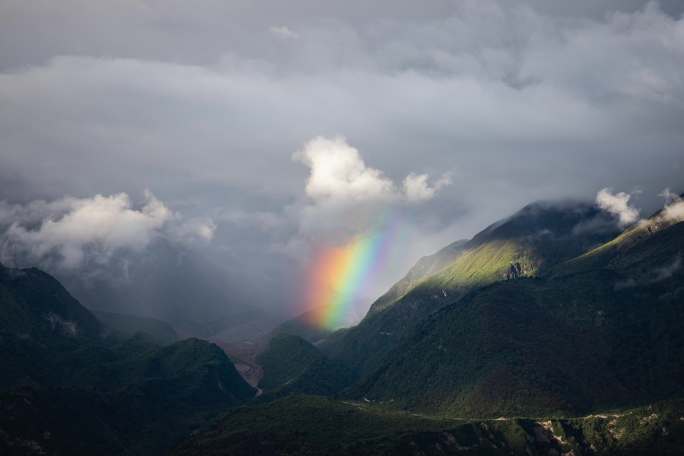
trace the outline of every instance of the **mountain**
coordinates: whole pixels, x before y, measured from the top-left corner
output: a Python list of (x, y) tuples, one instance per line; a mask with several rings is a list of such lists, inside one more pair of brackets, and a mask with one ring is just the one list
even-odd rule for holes
[[(594, 207), (535, 205), (491, 226), (466, 243), (459, 242), (423, 260), (375, 304), (364, 321), (356, 327), (333, 333), (318, 348), (295, 336), (276, 338), (262, 357), (266, 373), (289, 366), (294, 369), (279, 377), (281, 394), (266, 394), (258, 404), (233, 410), (207, 430), (194, 435), (175, 450), (174, 454), (370, 454), (615, 455), (680, 454), (684, 449), (682, 420), (684, 380), (684, 270), (680, 267), (684, 250), (684, 218), (662, 212), (621, 232)], [(344, 384), (317, 394), (329, 397), (299, 395), (303, 377), (314, 377), (321, 359), (356, 369)], [(378, 355), (376, 343), (398, 328), (401, 335)]]
[(368, 313), (370, 315), (380, 312), (390, 307), (418, 285), (419, 282), (426, 277), (438, 273), (449, 265), (465, 251), (469, 240), (460, 240), (454, 242), (437, 252), (431, 255), (423, 257), (416, 263), (402, 279), (395, 284), (383, 295), (374, 302), (371, 306)]
[(295, 395), (268, 403), (233, 410), (205, 431), (195, 434), (171, 452), (176, 456), (215, 455), (247, 456), (256, 454), (273, 455), (418, 455), (433, 456), (456, 455), (529, 456), (566, 455), (583, 456), (613, 456), (680, 455), (684, 450), (684, 422), (680, 419), (684, 405), (681, 401), (665, 402), (646, 407), (608, 412), (604, 414), (573, 418), (551, 419), (515, 418), (472, 421), (433, 417), (389, 410), (367, 402), (338, 401), (327, 398)]
[(152, 318), (98, 311), (93, 311), (94, 316), (107, 328), (118, 333), (124, 337), (132, 337), (137, 334), (141, 333), (150, 337), (152, 341), (160, 345), (166, 345), (177, 341), (179, 337), (176, 331), (167, 322)]
[(66, 336), (94, 338), (98, 336), (102, 330), (100, 322), (73, 298), (59, 282), (49, 275), (35, 268), (21, 269), (6, 268), (0, 264), (0, 331), (13, 333), (28, 337), (48, 337), (53, 334)]
[(383, 365), (356, 385), (353, 395), (391, 404), (396, 407), (464, 416), (566, 415), (613, 407), (631, 406), (679, 396), (684, 387), (684, 307), (684, 271), (681, 267), (681, 258), (684, 253), (684, 224), (678, 219), (667, 220), (660, 213), (586, 253), (552, 267), (536, 277), (502, 281), (475, 289), (429, 316), (387, 358)]
[[(7, 454), (161, 454), (193, 428), (205, 422), (207, 417), (251, 399), (256, 391), (242, 379), (231, 361), (217, 345), (198, 339), (182, 340), (162, 347), (142, 332), (129, 339), (108, 330), (51, 276), (36, 269), (15, 269), (0, 267), (0, 358), (3, 362), (3, 374), (0, 378), (0, 449), (9, 448)], [(83, 431), (88, 433), (73, 440), (75, 429), (86, 418)], [(71, 421), (73, 415), (85, 417)]]
[(292, 382), (302, 375), (311, 364), (321, 360), (324, 356), (318, 349), (302, 338), (295, 336), (281, 334), (273, 337), (265, 351), (258, 355), (257, 361), (263, 370), (263, 377), (259, 383), (259, 387), (266, 390), (282, 386)]
[[(640, 221), (613, 239), (583, 254), (563, 265), (561, 269), (555, 272), (559, 275), (572, 273), (577, 270), (594, 269), (592, 270), (607, 269), (614, 270), (630, 275), (630, 279), (636, 283), (653, 282), (668, 278), (681, 267), (681, 253), (678, 227), (684, 219), (684, 201), (679, 201), (659, 211), (649, 218)], [(669, 259), (673, 263), (663, 269), (663, 263)], [(628, 287), (632, 284), (627, 283), (620, 286)]]
[(258, 386), (264, 390), (264, 398), (268, 399), (296, 393), (301, 394), (333, 395), (353, 381), (353, 374), (344, 364), (336, 360), (331, 360), (316, 347), (309, 342), (297, 336), (280, 334), (273, 337), (264, 351), (258, 355), (257, 360), (263, 370), (263, 376)]
[[(31, 378), (32, 382), (20, 382), (0, 388), (0, 450), (4, 446), (11, 449), (6, 454), (165, 454), (173, 445), (218, 414), (233, 406), (244, 403), (253, 397), (255, 390), (245, 383), (222, 351), (208, 342), (191, 339), (160, 348), (152, 345), (147, 340), (136, 338), (117, 345), (93, 345), (66, 352), (53, 349), (46, 354), (55, 360), (49, 363), (51, 375)], [(43, 363), (46, 359), (29, 352), (32, 363)], [(3, 360), (7, 360), (7, 352), (1, 347)], [(24, 451), (28, 447), (34, 451)]]
[(552, 203), (538, 202), (526, 206), (511, 216), (489, 226), (469, 240), (456, 241), (434, 254), (420, 259), (407, 275), (371, 305), (369, 316), (387, 309), (416, 289), (421, 289), (441, 292), (466, 289), (498, 281), (523, 276), (537, 276), (553, 265), (583, 253), (590, 248), (597, 246), (619, 233), (610, 217), (592, 205), (569, 201)]
[(419, 261), (404, 278), (376, 301), (360, 325), (323, 336), (308, 332), (302, 320), (286, 323), (248, 348), (238, 348), (262, 375), (259, 382), (260, 396), (243, 379), (219, 345), (195, 338), (158, 344), (160, 335), (168, 335), (168, 327), (156, 321), (103, 314), (103, 324), (53, 278), (37, 269), (0, 268), (0, 358), (4, 363), (0, 382), (0, 454), (332, 454), (370, 454), (612, 455), (681, 454), (684, 449), (684, 268), (684, 203), (678, 202), (624, 230), (618, 230), (612, 219), (591, 205), (535, 203), (494, 224), (467, 241), (459, 241)]
[(398, 283), (374, 303), (366, 317), (355, 327), (348, 329), (341, 337), (333, 337), (321, 347), (328, 355), (347, 364), (362, 378), (379, 369), (391, 352), (397, 349), (416, 329), (420, 322), (444, 306), (460, 299), (472, 290), (497, 282), (522, 277), (535, 277), (543, 275), (555, 265), (574, 257), (610, 239), (619, 233), (612, 219), (593, 205), (574, 202), (535, 203), (525, 207), (511, 216), (491, 225), (468, 241), (458, 241), (433, 255), (423, 259)]

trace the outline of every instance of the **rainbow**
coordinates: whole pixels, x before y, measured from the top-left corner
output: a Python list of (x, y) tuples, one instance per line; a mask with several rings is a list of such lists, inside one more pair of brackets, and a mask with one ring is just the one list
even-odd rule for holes
[(394, 230), (384, 227), (379, 227), (366, 234), (357, 236), (347, 244), (319, 249), (312, 262), (308, 276), (306, 303), (310, 323), (321, 328), (336, 329), (342, 326), (349, 317), (349, 312), (354, 311), (360, 300), (365, 287), (386, 259), (389, 244), (394, 235)]

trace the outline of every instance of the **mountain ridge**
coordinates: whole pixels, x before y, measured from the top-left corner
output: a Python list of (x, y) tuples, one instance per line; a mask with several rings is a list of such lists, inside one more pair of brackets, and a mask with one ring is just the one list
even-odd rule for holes
[(460, 299), (472, 289), (503, 280), (525, 276), (535, 276), (546, 272), (555, 264), (571, 258), (611, 238), (619, 232), (612, 218), (591, 204), (564, 201), (559, 203), (534, 203), (526, 206), (512, 215), (490, 225), (464, 243), (458, 242), (452, 255), (444, 255), (448, 260), (447, 264), (442, 264), (435, 273), (421, 277), (398, 300), (382, 297), (378, 300), (381, 304), (370, 311), (357, 326), (347, 329), (341, 337), (330, 338), (320, 347), (331, 357), (346, 363), (362, 377), (370, 374), (381, 366), (386, 356), (414, 331), (417, 323), (443, 306)]
[[(573, 261), (569, 262), (575, 269), (569, 273), (502, 281), (472, 290), (462, 298), (442, 308), (423, 321), (412, 335), (391, 353), (388, 362), (360, 383), (352, 396), (397, 402), (408, 408), (441, 410), (469, 414), (570, 413), (588, 411), (595, 407), (629, 403), (630, 399), (663, 398), (676, 393), (684, 384), (684, 371), (676, 366), (684, 362), (684, 339), (680, 336), (684, 315), (677, 303), (683, 294), (681, 269), (671, 267), (684, 250), (684, 223), (674, 223), (640, 239), (604, 262), (608, 267), (597, 268), (595, 260), (583, 268)], [(638, 281), (635, 277), (645, 277), (642, 269), (670, 267), (671, 275)], [(627, 374), (634, 364), (641, 366), (642, 373)], [(573, 348), (567, 346), (564, 340), (573, 340)]]

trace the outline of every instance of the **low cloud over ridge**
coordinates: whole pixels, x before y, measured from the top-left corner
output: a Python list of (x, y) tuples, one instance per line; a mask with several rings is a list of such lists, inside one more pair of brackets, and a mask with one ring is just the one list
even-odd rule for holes
[(634, 223), (639, 220), (639, 210), (629, 205), (631, 195), (623, 192), (612, 194), (611, 189), (605, 188), (600, 190), (596, 196), (596, 204), (602, 209), (617, 217), (619, 225), (623, 227)]
[(104, 263), (116, 250), (127, 249), (138, 251), (144, 249), (155, 236), (173, 236), (178, 240), (186, 241), (196, 239), (211, 240), (216, 227), (211, 220), (190, 219), (184, 220), (150, 192), (146, 192), (144, 202), (138, 206), (134, 206), (126, 192), (108, 196), (96, 195), (91, 198), (75, 198), (67, 197), (47, 203), (39, 201), (26, 205), (9, 205), (3, 202), (0, 208), (0, 227), (4, 224), (6, 229), (2, 237), (0, 256), (4, 262), (51, 263), (61, 268), (72, 269), (80, 266), (87, 256), (99, 263)]

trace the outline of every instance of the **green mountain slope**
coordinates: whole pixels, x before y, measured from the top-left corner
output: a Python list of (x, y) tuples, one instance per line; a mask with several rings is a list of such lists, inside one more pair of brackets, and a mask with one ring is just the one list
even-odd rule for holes
[(579, 418), (547, 419), (527, 419), (521, 418), (469, 421), (434, 418), (387, 410), (365, 402), (342, 402), (314, 396), (291, 396), (268, 404), (235, 409), (206, 431), (193, 436), (174, 450), (175, 456), (276, 454), (287, 455), (463, 455), (522, 456), (573, 455), (578, 456), (601, 455), (679, 455), (684, 449), (684, 422), (681, 417), (684, 405), (679, 401)]
[(459, 416), (483, 416), (581, 413), (603, 407), (631, 405), (679, 395), (684, 388), (684, 311), (682, 306), (684, 271), (678, 265), (684, 250), (684, 223), (663, 225), (657, 230), (644, 229), (655, 221), (650, 220), (602, 246), (563, 265), (558, 265), (544, 277), (500, 282), (475, 290), (431, 316), (388, 357), (388, 362), (358, 385), (355, 394), (409, 409), (438, 411)]
[(554, 265), (581, 254), (615, 236), (618, 232), (611, 220), (593, 206), (579, 203), (535, 203), (525, 207), (510, 217), (491, 225), (466, 242), (458, 241), (445, 249), (450, 255), (443, 250), (436, 254), (441, 260), (436, 267), (428, 269), (403, 295), (415, 291), (429, 291), (441, 295), (445, 300), (454, 301), (453, 296), (473, 288), (504, 280), (522, 277), (534, 277), (542, 274)]
[(613, 222), (593, 206), (577, 203), (535, 203), (522, 209), (510, 217), (490, 226), (468, 241), (455, 243), (424, 261), (414, 268), (416, 274), (410, 274), (378, 301), (360, 324), (348, 330), (340, 337), (333, 337), (321, 347), (330, 356), (347, 364), (362, 378), (380, 368), (389, 354), (398, 347), (413, 333), (420, 322), (444, 306), (461, 298), (471, 290), (504, 280), (543, 275), (554, 266), (610, 239), (617, 233)]
[(372, 304), (369, 310), (369, 315), (380, 312), (386, 309), (403, 297), (414, 288), (424, 278), (437, 273), (446, 267), (461, 255), (466, 248), (468, 240), (459, 240), (445, 247), (439, 251), (431, 255), (423, 257), (416, 263), (402, 279), (395, 284), (383, 295)]
[[(624, 274), (628, 274), (635, 283), (655, 282), (669, 275), (681, 266), (680, 261), (681, 257), (679, 228), (669, 229), (684, 222), (684, 202), (680, 202), (660, 211), (646, 220), (642, 220), (613, 239), (561, 265), (553, 271), (556, 275), (570, 274), (575, 271), (605, 269), (616, 270)], [(667, 265), (665, 260), (670, 260), (671, 264)]]

